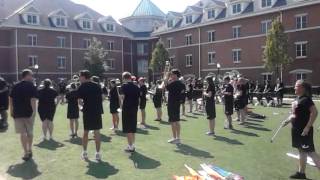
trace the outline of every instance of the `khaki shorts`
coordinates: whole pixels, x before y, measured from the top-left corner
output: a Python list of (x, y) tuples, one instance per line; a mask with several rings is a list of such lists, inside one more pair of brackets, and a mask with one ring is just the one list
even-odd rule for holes
[(34, 118), (30, 117), (31, 118), (18, 118), (14, 119), (15, 125), (15, 129), (16, 133), (20, 134), (24, 134), (33, 135)]

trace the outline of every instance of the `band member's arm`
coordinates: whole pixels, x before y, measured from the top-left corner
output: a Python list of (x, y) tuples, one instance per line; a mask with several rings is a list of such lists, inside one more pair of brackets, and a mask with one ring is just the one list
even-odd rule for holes
[(304, 136), (308, 135), (310, 129), (313, 125), (317, 117), (318, 113), (317, 109), (316, 108), (314, 104), (313, 106), (311, 106), (309, 110), (310, 110), (310, 118), (307, 125), (306, 126), (303, 131), (301, 135)]
[(209, 93), (205, 92), (202, 94), (207, 97), (212, 97), (212, 91), (207, 92)]
[(13, 108), (13, 101), (11, 97), (9, 97), (9, 104), (10, 114), (12, 118), (14, 117)]
[(36, 115), (37, 110), (36, 109), (36, 103), (37, 99), (35, 98), (31, 98), (30, 102), (31, 101), (32, 110), (33, 110), (32, 118), (34, 118)]

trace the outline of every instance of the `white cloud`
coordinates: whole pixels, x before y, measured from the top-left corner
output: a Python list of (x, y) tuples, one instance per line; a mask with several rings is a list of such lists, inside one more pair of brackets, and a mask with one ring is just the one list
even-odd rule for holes
[[(98, 12), (104, 15), (109, 15), (113, 16), (116, 20), (126, 17), (130, 16), (135, 9), (138, 5), (141, 0), (71, 0), (75, 2), (86, 5)], [(173, 11), (182, 12), (188, 5), (192, 5), (196, 3), (198, 0), (152, 0), (152, 2), (158, 6), (165, 14), (169, 11)]]

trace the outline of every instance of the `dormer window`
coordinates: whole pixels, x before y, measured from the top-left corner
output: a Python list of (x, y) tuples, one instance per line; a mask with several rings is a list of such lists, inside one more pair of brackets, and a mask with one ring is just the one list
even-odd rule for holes
[(67, 27), (68, 23), (67, 22), (67, 18), (68, 16), (66, 12), (62, 9), (57, 9), (59, 10), (56, 10), (52, 12), (48, 15), (52, 22), (55, 27)]
[(209, 9), (208, 12), (208, 19), (216, 18), (215, 17), (215, 10), (213, 9)]
[(21, 10), (21, 12), (20, 12), (23, 19), (25, 23), (25, 24), (32, 25), (39, 25), (40, 23), (40, 15), (38, 10), (33, 6), (30, 6), (26, 7), (27, 8)]
[(233, 4), (232, 7), (232, 12), (233, 14), (237, 14), (241, 13), (242, 9), (241, 3), (236, 3), (238, 4)]
[(116, 27), (117, 23), (111, 16), (105, 16), (107, 17), (102, 17), (98, 19), (98, 22), (101, 26), (104, 32), (114, 32), (116, 31)]
[(261, 0), (261, 6), (262, 8), (271, 7), (272, 5), (272, 0)]
[(27, 17), (27, 24), (31, 24), (36, 25), (38, 24), (38, 17), (39, 16), (35, 15), (28, 14)]
[(167, 21), (167, 26), (168, 28), (172, 28), (174, 24), (173, 19)]
[(93, 20), (92, 16), (87, 13), (83, 13), (78, 15), (73, 19), (75, 19), (80, 27), (84, 30), (92, 30), (93, 28)]
[(82, 28), (87, 30), (91, 30), (92, 29), (91, 25), (91, 21), (87, 20), (82, 20)]
[(114, 24), (109, 24), (111, 23), (107, 24), (106, 25), (106, 30), (109, 32), (114, 32), (115, 31)]
[(187, 15), (186, 18), (186, 24), (188, 24), (192, 23), (193, 19), (192, 15)]
[(66, 27), (66, 18), (64, 17), (56, 17), (56, 26), (59, 27)]

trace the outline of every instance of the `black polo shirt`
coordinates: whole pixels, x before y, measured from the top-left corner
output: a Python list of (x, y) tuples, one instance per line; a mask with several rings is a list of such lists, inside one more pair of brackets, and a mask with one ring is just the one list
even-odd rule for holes
[(123, 84), (121, 87), (121, 93), (124, 95), (123, 106), (122, 105), (123, 110), (130, 109), (138, 109), (139, 103), (140, 94), (140, 90), (139, 87), (132, 82), (130, 82)]
[(180, 103), (181, 99), (181, 95), (186, 92), (185, 91), (186, 87), (185, 86), (181, 81), (177, 80), (178, 81), (175, 81), (167, 85), (166, 88), (167, 89), (169, 93), (168, 94), (168, 104), (171, 104)]
[(81, 83), (80, 87), (79, 87), (77, 92), (78, 94), (78, 98), (79, 98), (83, 100), (83, 110), (82, 108), (83, 113), (95, 115), (103, 114), (102, 95), (102, 90), (100, 86), (100, 85), (90, 81), (90, 82)]

